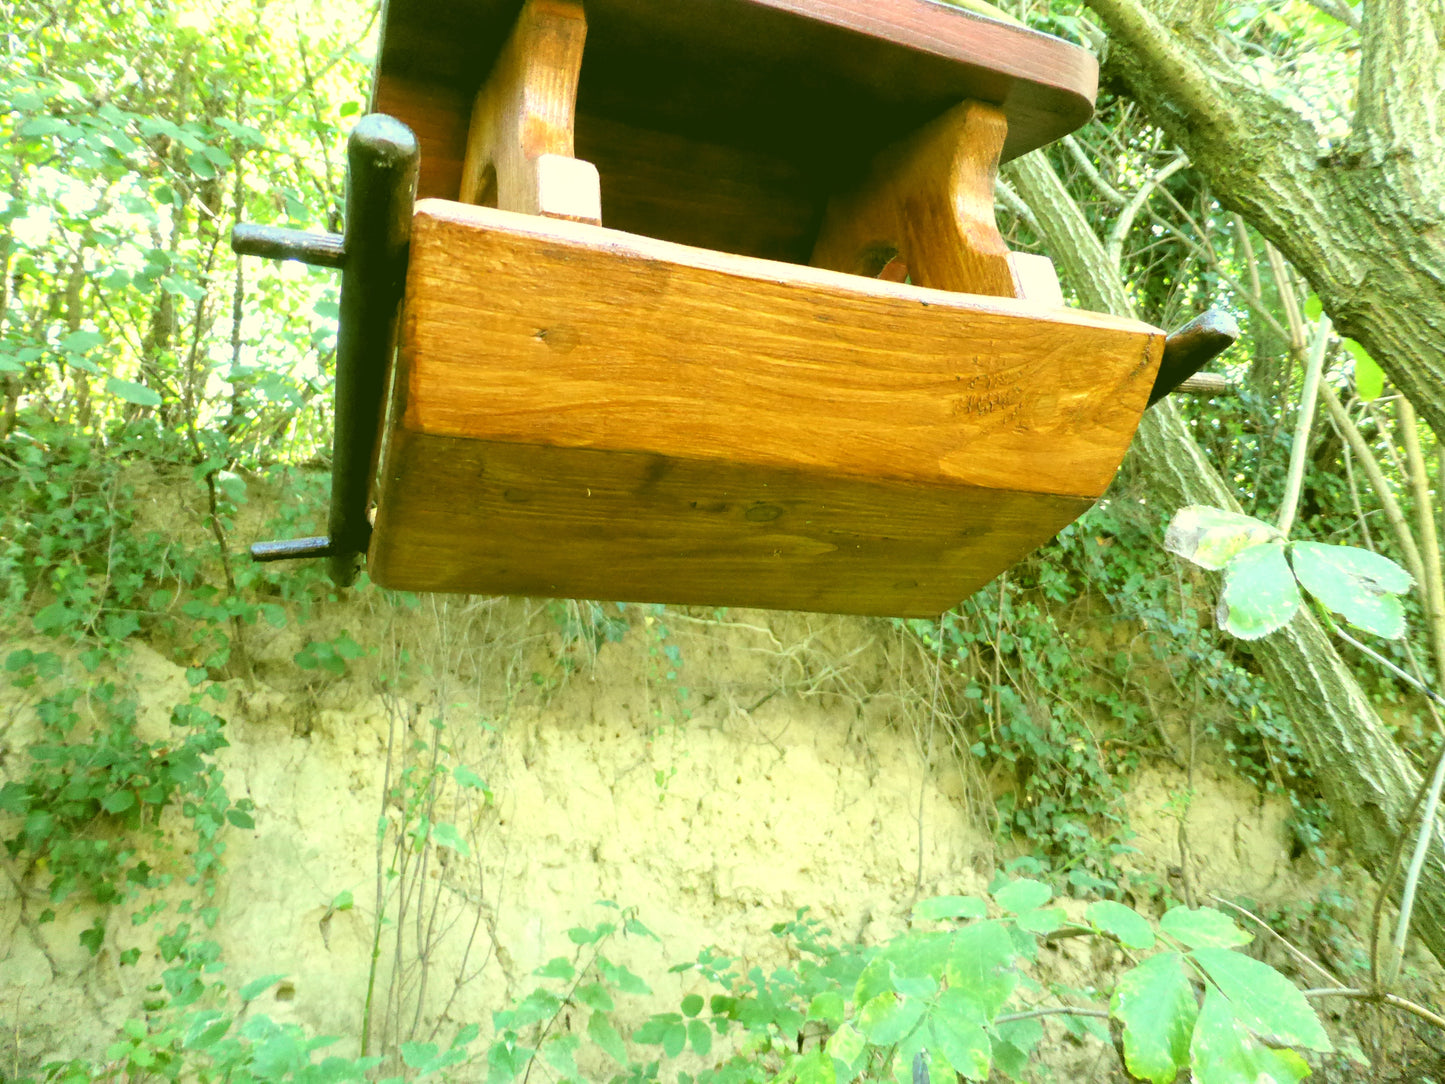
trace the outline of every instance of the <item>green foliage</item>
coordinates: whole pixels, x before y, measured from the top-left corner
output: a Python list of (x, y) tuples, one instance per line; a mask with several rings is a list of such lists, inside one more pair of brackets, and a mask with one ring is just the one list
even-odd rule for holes
[(1165, 537), (1165, 548), (1203, 567), (1224, 571), (1224, 587), (1218, 612), (1220, 627), (1245, 640), (1256, 639), (1284, 627), (1302, 604), (1301, 588), (1328, 610), (1341, 614), (1350, 624), (1386, 638), (1397, 639), (1405, 632), (1404, 611), (1398, 595), (1410, 589), (1414, 582), (1409, 573), (1388, 558), (1363, 549), (1304, 541), (1286, 541), (1274, 528), (1252, 517), (1207, 507), (1191, 506), (1178, 512)]

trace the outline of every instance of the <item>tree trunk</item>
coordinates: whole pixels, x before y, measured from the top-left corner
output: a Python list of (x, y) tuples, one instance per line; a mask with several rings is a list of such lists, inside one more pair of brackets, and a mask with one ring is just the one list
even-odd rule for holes
[[(1304, 607), (1290, 625), (1250, 645), (1272, 687), (1283, 702), (1322, 791), (1341, 823), (1357, 861), (1377, 876), (1382, 876), (1420, 781), (1311, 611)], [(1117, 267), (1110, 264), (1102, 246), (1045, 157), (1033, 153), (1005, 167), (1005, 175), (1044, 231), (1063, 277), (1088, 307), (1130, 317), (1132, 307)], [(1124, 467), (1142, 478), (1151, 504), (1170, 510), (1194, 503), (1240, 511), (1239, 505), (1167, 399), (1146, 411)], [(1437, 846), (1432, 849), (1418, 889), (1413, 932), (1445, 963), (1445, 817), (1436, 823)], [(1397, 896), (1402, 877), (1392, 881)]]
[(1104, 20), (1112, 36), (1105, 76), (1118, 79), (1157, 125), (1184, 149), (1224, 206), (1241, 214), (1308, 279), (1340, 333), (1358, 340), (1439, 434), (1445, 434), (1445, 110), (1445, 0), (1365, 0), (1361, 23), (1359, 85), (1350, 136), (1327, 148), (1311, 122), (1230, 65), (1231, 43), (1217, 28), (1213, 0), (1085, 0)]

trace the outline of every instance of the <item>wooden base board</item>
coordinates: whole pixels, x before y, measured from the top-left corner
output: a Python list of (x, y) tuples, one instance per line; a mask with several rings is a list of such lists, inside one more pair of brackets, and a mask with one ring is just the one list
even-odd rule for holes
[(752, 607), (889, 616), (933, 617), (961, 601), (1071, 522), (1092, 503), (1089, 499), (983, 489), (895, 485), (817, 474), (637, 453), (542, 447), (432, 436), (401, 429), (393, 437), (368, 567), (373, 581), (393, 589)]

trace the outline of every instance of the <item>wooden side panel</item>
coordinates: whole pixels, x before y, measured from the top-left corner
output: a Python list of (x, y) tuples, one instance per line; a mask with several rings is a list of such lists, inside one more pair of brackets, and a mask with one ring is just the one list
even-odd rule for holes
[(1082, 513), (1090, 500), (1013, 492), (890, 485), (809, 473), (636, 453), (528, 446), (424, 435), (398, 429), (381, 480), (381, 504), (368, 565), (372, 580), (395, 589), (741, 606), (898, 616), (933, 617), (975, 591)]
[(695, 249), (592, 227), (430, 200), (417, 205), (400, 357), (407, 394), (403, 425), (418, 433), (527, 444), (631, 451), (927, 485), (965, 485), (1093, 498), (1104, 491), (1132, 437), (1158, 365), (1164, 335), (1147, 324), (1004, 299), (955, 294)]

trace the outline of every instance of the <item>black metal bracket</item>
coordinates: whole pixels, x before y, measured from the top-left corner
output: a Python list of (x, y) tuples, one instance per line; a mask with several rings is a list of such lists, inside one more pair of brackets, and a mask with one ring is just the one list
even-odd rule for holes
[(1220, 310), (1208, 310), (1179, 329), (1167, 336), (1159, 369), (1147, 405), (1153, 406), (1235, 342), (1239, 336), (1239, 328), (1233, 317)]
[(328, 556), (332, 580), (341, 588), (354, 581), (371, 534), (368, 506), (389, 366), (395, 348), (397, 319), (404, 284), (419, 161), (419, 144), (408, 126), (385, 114), (370, 114), (360, 121), (349, 138), (345, 236), (243, 224), (233, 230), (232, 247), (235, 252), (341, 269), (342, 279), (338, 324), (331, 496), (327, 536), (253, 544), (250, 555), (259, 562)]

